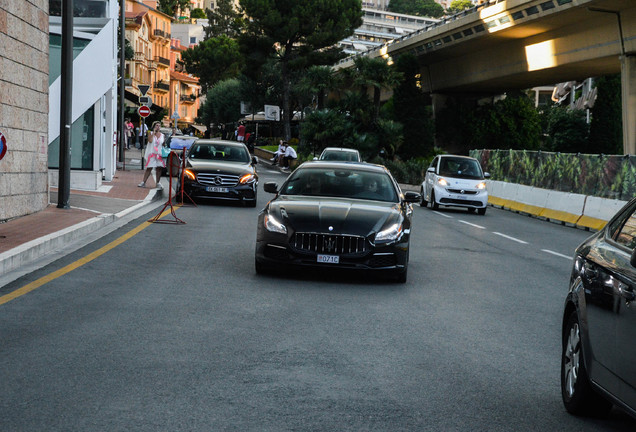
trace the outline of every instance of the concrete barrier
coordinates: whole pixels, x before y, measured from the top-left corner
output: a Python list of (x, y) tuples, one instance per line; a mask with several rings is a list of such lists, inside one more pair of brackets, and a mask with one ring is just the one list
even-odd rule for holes
[(550, 190), (510, 183), (488, 180), (487, 189), (489, 193), (489, 204), (498, 207), (543, 218), (552, 221), (570, 224), (585, 229), (600, 230), (627, 202), (623, 201)]
[(608, 199), (598, 197), (588, 196), (586, 200), (582, 215), (577, 222), (577, 225), (584, 228), (590, 228), (596, 230), (602, 229), (605, 225), (628, 201)]

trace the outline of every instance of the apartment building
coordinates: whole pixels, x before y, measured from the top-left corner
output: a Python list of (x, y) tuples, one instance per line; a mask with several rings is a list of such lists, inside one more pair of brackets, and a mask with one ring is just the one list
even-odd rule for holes
[(0, 52), (0, 62), (2, 66), (0, 78), (0, 133), (5, 137), (7, 150), (0, 162), (0, 222), (40, 211), (48, 205), (48, 104), (49, 94), (48, 79), (49, 75), (48, 52), (49, 48), (48, 7), (44, 2), (5, 2), (0, 2), (0, 38), (4, 47)]

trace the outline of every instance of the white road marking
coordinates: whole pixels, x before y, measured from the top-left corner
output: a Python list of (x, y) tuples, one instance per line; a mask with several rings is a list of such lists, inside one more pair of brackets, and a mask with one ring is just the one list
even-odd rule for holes
[(433, 213), (440, 215), (447, 218), (453, 218), (453, 217), (443, 213), (437, 211), (433, 211)]
[(523, 244), (528, 244), (528, 243), (524, 241), (507, 235), (497, 232), (492, 232), (495, 234), (513, 241)]
[(468, 222), (463, 220), (459, 220), (459, 222), (481, 229), (485, 229), (485, 227)]
[(550, 254), (564, 258), (570, 260), (572, 259), (572, 256), (568, 256), (563, 254), (546, 249), (542, 249), (542, 251)]

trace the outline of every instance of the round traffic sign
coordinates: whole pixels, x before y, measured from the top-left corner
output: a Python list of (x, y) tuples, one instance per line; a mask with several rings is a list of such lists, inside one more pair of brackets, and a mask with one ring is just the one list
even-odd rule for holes
[(0, 160), (4, 157), (7, 151), (7, 144), (5, 136), (0, 132)]
[(149, 116), (151, 112), (150, 108), (146, 106), (141, 106), (138, 108), (138, 112), (141, 117), (145, 117), (144, 118)]

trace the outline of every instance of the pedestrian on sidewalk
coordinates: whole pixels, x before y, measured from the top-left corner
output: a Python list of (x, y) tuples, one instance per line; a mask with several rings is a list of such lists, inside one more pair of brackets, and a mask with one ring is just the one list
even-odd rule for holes
[(126, 145), (126, 149), (130, 149), (133, 135), (134, 131), (134, 126), (131, 121), (130, 118), (126, 118), (124, 126), (125, 127)]
[(160, 181), (162, 170), (165, 166), (162, 156), (162, 148), (165, 138), (163, 134), (160, 130), (161, 125), (159, 121), (155, 121), (152, 126), (152, 130), (145, 153), (145, 158), (146, 162), (143, 180), (138, 186), (141, 187), (145, 187), (145, 184), (151, 173), (154, 167), (155, 171), (156, 186), (158, 190), (162, 190), (163, 188)]

